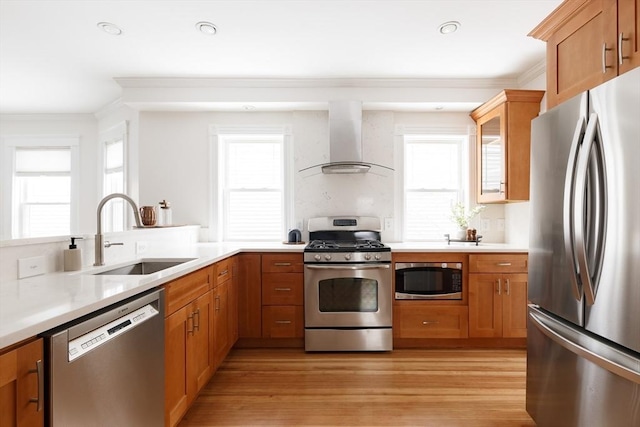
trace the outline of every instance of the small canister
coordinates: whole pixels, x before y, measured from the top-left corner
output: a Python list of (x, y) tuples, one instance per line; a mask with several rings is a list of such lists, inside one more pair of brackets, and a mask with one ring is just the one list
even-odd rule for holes
[(172, 212), (170, 204), (171, 203), (165, 200), (164, 200), (160, 202), (159, 203), (160, 207), (160, 211), (159, 216), (161, 218), (159, 222), (164, 226), (168, 226), (172, 225)]

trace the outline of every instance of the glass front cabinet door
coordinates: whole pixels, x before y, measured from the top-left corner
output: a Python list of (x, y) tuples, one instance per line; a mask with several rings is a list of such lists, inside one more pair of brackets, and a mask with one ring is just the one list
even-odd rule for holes
[(470, 113), (477, 125), (476, 150), (476, 195), (478, 203), (497, 203), (513, 201), (524, 201), (529, 199), (529, 162), (531, 120), (537, 116), (540, 110), (540, 103), (545, 91), (521, 90), (505, 90)]

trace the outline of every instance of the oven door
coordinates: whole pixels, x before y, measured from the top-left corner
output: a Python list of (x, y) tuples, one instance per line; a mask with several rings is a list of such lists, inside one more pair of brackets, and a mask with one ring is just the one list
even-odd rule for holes
[(304, 281), (305, 311), (305, 327), (310, 328), (324, 327), (337, 328), (392, 327), (392, 278), (390, 264), (358, 264), (344, 265), (336, 264), (330, 265), (322, 264), (320, 265), (305, 265)]

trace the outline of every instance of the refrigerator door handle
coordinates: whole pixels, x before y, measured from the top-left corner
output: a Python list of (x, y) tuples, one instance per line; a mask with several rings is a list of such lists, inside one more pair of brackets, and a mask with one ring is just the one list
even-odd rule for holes
[(580, 145), (584, 137), (586, 125), (585, 118), (581, 116), (576, 125), (571, 145), (565, 180), (563, 206), (563, 226), (565, 253), (571, 267), (571, 272), (570, 276), (573, 293), (576, 300), (581, 302), (583, 293), (578, 278), (577, 262), (575, 257), (574, 238), (575, 233), (573, 215), (574, 209), (576, 166), (579, 153)]
[[(576, 175), (575, 196), (575, 205), (573, 209), (573, 215), (575, 246), (575, 252), (578, 265), (578, 272), (587, 304), (592, 306), (595, 302), (596, 291), (591, 275), (600, 267), (595, 264), (590, 271), (588, 260), (585, 217), (587, 213), (587, 199), (589, 167), (592, 150), (597, 143), (596, 139), (598, 135), (598, 117), (597, 113), (592, 113), (589, 118), (578, 160)], [(602, 207), (598, 207), (590, 213), (598, 225), (595, 231), (598, 236), (589, 236), (601, 240), (602, 236)], [(597, 188), (592, 188), (590, 192), (591, 197), (601, 198), (603, 196)], [(602, 206), (602, 200), (597, 200), (595, 206)], [(600, 243), (591, 241), (590, 244), (600, 245)], [(600, 167), (597, 163), (594, 167)], [(601, 183), (593, 183), (597, 186)], [(595, 150), (600, 148), (596, 145)]]
[[(542, 313), (534, 306), (530, 306), (529, 315), (529, 319), (538, 330), (550, 339), (567, 350), (587, 360), (608, 371), (637, 384), (640, 384), (640, 372), (637, 367), (640, 361), (590, 337), (563, 325), (554, 320), (547, 320), (547, 316)], [(584, 341), (591, 341), (591, 346), (599, 348), (597, 352), (580, 343), (581, 339)]]

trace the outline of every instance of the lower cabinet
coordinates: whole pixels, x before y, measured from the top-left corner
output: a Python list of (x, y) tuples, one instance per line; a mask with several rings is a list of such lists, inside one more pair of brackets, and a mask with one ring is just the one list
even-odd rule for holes
[(215, 276), (216, 278), (213, 293), (213, 332), (214, 352), (212, 362), (215, 369), (219, 367), (226, 357), (230, 350), (238, 339), (238, 286), (236, 273), (238, 269), (238, 260), (235, 256), (222, 261), (214, 265)]
[(304, 318), (303, 295), (304, 278), (303, 273), (303, 255), (298, 253), (283, 253), (279, 254), (268, 254), (262, 255), (262, 338), (304, 338)]
[(211, 267), (207, 267), (182, 277), (165, 285), (165, 381), (165, 425), (172, 426), (177, 424), (204, 385), (208, 382), (214, 371), (212, 363), (213, 358), (212, 321), (212, 291), (209, 290), (212, 272)]
[(490, 255), (470, 255), (469, 294), (469, 337), (514, 338), (525, 338), (527, 333), (527, 254), (492, 254)]
[(37, 339), (28, 343), (0, 354), (0, 426), (35, 427), (44, 425), (44, 379), (43, 339)]
[(394, 335), (398, 338), (468, 338), (468, 308), (465, 306), (435, 306), (413, 301), (408, 301), (394, 305)]

